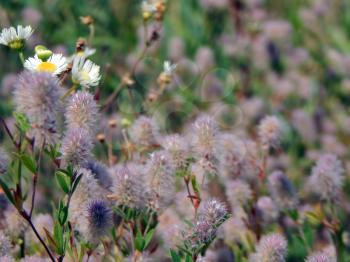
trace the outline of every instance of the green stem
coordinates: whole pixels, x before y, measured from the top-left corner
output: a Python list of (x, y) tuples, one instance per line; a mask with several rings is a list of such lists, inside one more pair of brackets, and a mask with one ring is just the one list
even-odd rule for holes
[(66, 93), (61, 97), (61, 101), (64, 101), (70, 94), (74, 93), (75, 89), (76, 91), (77, 86), (75, 84), (69, 89), (68, 89)]
[(23, 65), (25, 61), (23, 52), (21, 51), (19, 51), (19, 57), (22, 63)]

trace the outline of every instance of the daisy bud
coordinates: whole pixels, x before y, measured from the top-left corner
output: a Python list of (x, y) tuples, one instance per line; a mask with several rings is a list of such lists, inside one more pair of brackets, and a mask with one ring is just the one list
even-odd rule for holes
[(89, 133), (85, 129), (79, 128), (73, 128), (68, 130), (63, 139), (61, 148), (62, 158), (65, 164), (79, 165), (85, 162), (90, 158), (93, 145)]
[(278, 233), (272, 233), (262, 237), (256, 247), (256, 252), (252, 255), (249, 258), (249, 262), (285, 262), (286, 257), (287, 253), (287, 245), (288, 245), (287, 241), (284, 236)]
[(262, 119), (259, 125), (258, 130), (258, 131), (260, 142), (264, 150), (268, 150), (270, 147), (275, 148), (279, 145), (282, 133), (282, 125), (279, 119), (275, 116), (266, 116), (266, 117)]
[(174, 198), (175, 191), (174, 182), (174, 170), (169, 156), (163, 151), (159, 151), (151, 154), (150, 158), (146, 164), (144, 176), (145, 178), (146, 185), (148, 189), (147, 196), (149, 203), (148, 203), (151, 208), (159, 212), (163, 210), (170, 205)]
[(48, 49), (44, 46), (40, 45), (37, 45), (35, 48), (35, 52), (39, 59), (43, 60), (41, 61), (45, 61), (50, 57), (51, 57), (53, 53), (52, 52), (52, 51)]
[(323, 199), (336, 200), (340, 193), (344, 182), (344, 169), (341, 162), (336, 155), (330, 154), (323, 154), (318, 160), (312, 170), (311, 176), (309, 180), (311, 190), (317, 194)]
[(68, 129), (75, 128), (80, 128), (84, 129), (90, 133), (92, 138), (95, 136), (97, 128), (97, 122), (99, 118), (99, 108), (95, 100), (93, 95), (85, 91), (79, 91), (71, 96), (66, 108), (65, 116)]
[(58, 115), (61, 109), (60, 96), (60, 86), (57, 79), (47, 73), (41, 72), (29, 72), (27, 71), (20, 74), (17, 83), (15, 84), (14, 97), (14, 102), (18, 111), (26, 115), (32, 127), (29, 134), (35, 139), (37, 145), (40, 146), (44, 140), (49, 144), (55, 144), (57, 140), (57, 121)]
[(297, 198), (295, 190), (292, 184), (288, 178), (283, 172), (279, 171), (274, 171), (268, 178), (268, 188), (272, 198), (276, 204), (280, 209), (292, 209), (296, 207), (297, 203)]
[(156, 144), (157, 144), (158, 138), (158, 128), (154, 120), (151, 118), (143, 116), (140, 116), (133, 124), (130, 129), (130, 137), (133, 142), (138, 146), (142, 148), (147, 148), (151, 147)]

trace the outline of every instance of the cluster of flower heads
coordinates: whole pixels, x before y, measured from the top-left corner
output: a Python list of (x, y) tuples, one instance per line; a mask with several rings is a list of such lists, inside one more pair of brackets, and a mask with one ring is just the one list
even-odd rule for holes
[[(17, 111), (25, 115), (30, 125), (26, 134), (39, 146), (43, 144), (60, 145), (60, 167), (74, 166), (75, 175), (81, 175), (81, 180), (72, 197), (69, 209), (69, 222), (80, 240), (96, 246), (120, 225), (114, 210), (150, 210), (157, 214), (158, 229), (157, 233), (167, 249), (154, 254), (146, 252), (131, 254), (133, 261), (151, 261), (168, 256), (168, 249), (190, 252), (195, 260), (212, 261), (233, 261), (233, 253), (229, 246), (247, 247), (247, 257), (250, 262), (285, 262), (289, 252), (286, 236), (309, 219), (321, 228), (322, 238), (329, 244), (331, 234), (338, 229), (336, 223), (323, 214), (319, 215), (319, 205), (313, 206), (313, 202), (320, 203), (339, 204), (345, 182), (345, 168), (337, 154), (344, 156), (346, 151), (334, 137), (336, 130), (330, 116), (326, 118), (318, 111), (314, 116), (299, 107), (289, 114), (292, 129), (305, 145), (319, 144), (331, 152), (321, 155), (310, 150), (306, 156), (316, 161), (310, 175), (302, 177), (305, 187), (299, 190), (294, 186), (295, 178), (288, 167), (294, 159), (280, 153), (286, 129), (283, 102), (293, 95), (296, 88), (299, 97), (304, 100), (310, 98), (314, 91), (312, 80), (306, 77), (301, 71), (309, 56), (304, 51), (285, 45), (292, 28), (286, 21), (266, 20), (260, 1), (247, 1), (245, 11), (253, 22), (261, 24), (260, 32), (248, 39), (241, 33), (234, 39), (222, 35), (223, 52), (230, 57), (244, 58), (248, 52), (253, 57), (252, 68), (262, 74), (273, 90), (272, 106), (277, 107), (278, 115), (265, 115), (265, 106), (261, 98), (248, 95), (237, 102), (244, 112), (240, 127), (234, 132), (221, 127), (219, 116), (210, 113), (218, 108), (211, 107), (187, 125), (183, 134), (163, 134), (154, 118), (142, 115), (122, 126), (122, 135), (111, 134), (120, 137), (121, 149), (127, 152), (127, 157), (110, 161), (108, 167), (94, 158), (93, 151), (101, 117), (98, 104), (90, 89), (99, 85), (101, 77), (100, 67), (87, 58), (94, 53), (95, 49), (78, 50), (70, 59), (39, 45), (35, 50), (35, 55), (23, 61), (25, 71), (18, 76), (14, 86), (14, 102)], [(187, 71), (193, 73), (195, 69), (205, 76), (203, 98), (222, 96), (222, 85), (217, 77), (207, 72), (216, 64), (211, 48), (203, 47), (198, 49), (195, 59), (198, 64), (196, 69), (188, 63), (176, 65), (167, 61), (156, 82), (162, 87), (171, 83), (175, 71)], [(0, 232), (0, 261), (12, 261), (11, 252), (16, 239), (26, 233), (28, 226), (14, 210), (7, 207), (0, 214), (4, 217), (6, 232)], [(25, 43), (33, 33), (31, 26), (3, 29), (0, 36), (0, 43), (21, 52)], [(165, 0), (148, 0), (141, 3), (143, 19), (161, 21), (165, 11)], [(317, 251), (316, 246), (304, 256), (306, 262), (326, 261), (337, 262), (334, 246)], [(35, 216), (34, 222), (40, 234), (45, 235), (46, 230), (53, 227), (52, 217), (46, 213)], [(333, 69), (343, 76), (343, 69), (347, 63), (336, 50), (328, 54)], [(179, 60), (183, 58), (184, 44), (178, 39), (173, 39), (170, 44), (179, 48), (170, 48), (169, 57)], [(200, 4), (208, 11), (225, 7), (228, 1), (201, 0)], [(300, 12), (303, 19), (315, 21), (315, 11), (322, 13), (323, 6), (313, 6)], [(0, 150), (0, 174), (6, 173), (10, 164), (8, 154)], [(291, 71), (283, 74), (281, 67), (281, 55), (284, 51)], [(60, 83), (70, 71), (72, 88), (67, 89)], [(41, 261), (46, 259), (36, 256), (28, 256), (22, 261)], [(182, 222), (182, 218), (193, 219), (186, 227)], [(39, 242), (32, 234), (27, 239)], [(281, 233), (271, 233), (277, 226)], [(310, 196), (311, 204), (306, 203)]]

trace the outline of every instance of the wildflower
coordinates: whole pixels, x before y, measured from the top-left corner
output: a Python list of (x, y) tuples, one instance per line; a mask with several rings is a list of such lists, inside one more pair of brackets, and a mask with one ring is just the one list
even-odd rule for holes
[(91, 172), (97, 180), (98, 182), (103, 188), (108, 189), (111, 187), (113, 182), (108, 169), (106, 165), (105, 165), (101, 162), (94, 160), (89, 160), (82, 166), (88, 170), (92, 171)]
[(49, 74), (44, 72), (24, 72), (19, 75), (17, 83), (15, 84), (14, 97), (14, 101), (17, 111), (25, 114), (31, 125), (32, 129), (29, 131), (34, 138), (38, 145), (41, 145), (44, 140), (49, 144), (55, 144), (57, 139), (57, 118), (61, 109), (60, 98), (60, 87), (57, 79), (53, 77)]
[(130, 137), (133, 142), (138, 146), (142, 148), (148, 148), (153, 146), (157, 144), (158, 140), (158, 128), (155, 122), (152, 118), (142, 116), (135, 120), (135, 121), (131, 127), (130, 130)]
[(207, 115), (203, 115), (196, 119), (192, 127), (192, 134), (191, 138), (192, 146), (194, 152), (197, 157), (202, 158), (211, 159), (214, 157), (217, 144), (217, 140), (219, 132), (217, 124), (213, 118)]
[(334, 200), (338, 197), (344, 182), (344, 169), (341, 162), (336, 155), (330, 154), (323, 154), (318, 160), (312, 170), (312, 173), (309, 181), (311, 186), (311, 190), (317, 194), (321, 196), (322, 199), (327, 199)]
[(73, 60), (72, 75), (72, 79), (75, 84), (78, 84), (85, 88), (89, 88), (98, 85), (101, 78), (100, 71), (100, 67), (92, 62), (92, 61), (87, 59), (86, 60), (84, 56), (76, 56)]
[(228, 198), (228, 200), (231, 204), (232, 207), (241, 206), (243, 206), (247, 204), (252, 198), (252, 191), (249, 185), (245, 182), (241, 180), (237, 179), (236, 180), (232, 180), (227, 182), (226, 187), (226, 194)]
[(12, 240), (12, 238), (16, 239), (21, 235), (27, 230), (28, 226), (27, 222), (21, 217), (16, 209), (12, 207), (9, 207), (4, 213), (5, 221), (5, 225), (4, 230), (5, 228), (5, 232)]
[(239, 177), (242, 173), (246, 158), (247, 151), (245, 143), (239, 138), (232, 134), (223, 134), (219, 136), (218, 147), (218, 158), (219, 162), (220, 170), (225, 176), (234, 177)]
[(113, 194), (111, 196), (112, 199), (116, 200), (117, 205), (126, 206), (132, 208), (141, 208), (144, 204), (143, 181), (140, 170), (139, 166), (133, 164), (129, 164), (126, 166), (117, 166), (113, 168), (112, 173), (114, 178), (115, 178), (112, 189)]
[(92, 138), (95, 134), (97, 129), (97, 122), (99, 118), (99, 108), (95, 100), (93, 95), (85, 91), (78, 91), (77, 93), (73, 94), (68, 102), (66, 109), (65, 115), (68, 129), (73, 128), (80, 128), (84, 129), (90, 133)]
[(280, 209), (294, 209), (297, 203), (297, 199), (295, 190), (292, 184), (288, 178), (283, 172), (279, 171), (274, 171), (268, 178), (268, 187), (272, 198), (276, 204)]
[(66, 70), (67, 64), (67, 59), (61, 54), (52, 54), (47, 60), (43, 60), (38, 57), (38, 55), (29, 58), (24, 62), (24, 66), (27, 70), (41, 72), (47, 72), (57, 76), (61, 74), (62, 72)]
[(272, 233), (262, 237), (256, 247), (256, 252), (252, 255), (249, 257), (249, 261), (252, 262), (285, 262), (285, 258), (287, 254), (287, 241), (284, 236), (278, 233)]
[(169, 155), (171, 159), (172, 164), (177, 171), (185, 170), (188, 164), (189, 150), (190, 149), (188, 143), (184, 138), (177, 134), (173, 135), (170, 135), (164, 138), (161, 143), (163, 147)]
[(11, 244), (10, 240), (4, 232), (0, 232), (0, 257), (4, 256), (9, 255), (9, 254), (11, 250)]
[(260, 197), (257, 202), (257, 208), (259, 217), (261, 218), (264, 223), (270, 223), (274, 221), (278, 218), (278, 214), (279, 214), (278, 208), (271, 198), (266, 196), (262, 196), (264, 197)]
[(172, 81), (172, 77), (175, 70), (177, 66), (176, 64), (172, 64), (168, 61), (165, 61), (163, 67), (164, 67), (163, 72), (159, 75), (158, 79), (158, 83), (162, 86), (170, 84)]
[(27, 26), (23, 27), (22, 25), (17, 25), (17, 30), (13, 27), (8, 28), (4, 28), (1, 32), (0, 37), (0, 44), (2, 44), (8, 46), (12, 49), (18, 50), (23, 48), (26, 40), (32, 35), (33, 31), (31, 27), (32, 26)]
[(88, 160), (91, 154), (91, 151), (93, 147), (93, 144), (90, 137), (88, 132), (84, 129), (80, 128), (73, 128), (68, 130), (63, 139), (61, 148), (62, 158), (65, 164), (69, 164), (78, 165), (82, 164)]
[(36, 255), (31, 255), (33, 256), (28, 256), (24, 257), (23, 261), (21, 262), (47, 262), (51, 261), (50, 259), (41, 257)]
[(113, 226), (113, 214), (108, 202), (105, 200), (90, 200), (85, 207), (85, 211), (82, 217), (78, 221), (78, 229), (83, 236), (85, 240), (91, 243), (98, 243), (99, 239), (103, 236), (107, 234), (109, 229)]
[(93, 200), (106, 200), (106, 198), (108, 193), (105, 188), (100, 185), (98, 180), (92, 172), (88, 169), (84, 168), (80, 168), (77, 172), (78, 175), (82, 175), (81, 179), (71, 199), (71, 203), (69, 209), (70, 219), (73, 224), (77, 225), (77, 227), (81, 226), (80, 220), (82, 217), (86, 217), (86, 208), (89, 202)]
[(308, 256), (306, 260), (306, 262), (335, 262), (337, 261), (336, 257), (330, 255), (325, 252), (321, 251), (319, 252), (315, 252)]
[(160, 211), (169, 206), (174, 198), (175, 191), (174, 184), (174, 170), (171, 164), (169, 156), (163, 151), (159, 151), (151, 154), (150, 158), (146, 164), (144, 176), (145, 176), (145, 182), (148, 190), (147, 195), (150, 207), (155, 210)]
[(220, 202), (214, 199), (203, 203), (200, 208), (198, 218), (188, 234), (185, 236), (184, 243), (187, 248), (191, 248), (193, 250), (198, 250), (198, 247), (205, 246), (209, 245), (216, 237), (217, 230), (229, 217), (226, 207)]
[(3, 174), (7, 172), (7, 168), (9, 163), (9, 159), (8, 155), (3, 148), (0, 147), (0, 174)]
[(146, 0), (145, 0), (143, 1), (142, 2), (141, 7), (143, 18), (146, 20), (150, 19), (157, 10), (155, 5)]
[(10, 256), (8, 255), (4, 255), (6, 256), (0, 256), (0, 261), (3, 262), (14, 262), (15, 260)]
[(266, 116), (266, 117), (262, 119), (260, 123), (258, 128), (259, 138), (262, 146), (264, 150), (268, 150), (271, 147), (275, 148), (279, 145), (282, 133), (282, 125), (280, 121), (277, 117), (273, 116)]

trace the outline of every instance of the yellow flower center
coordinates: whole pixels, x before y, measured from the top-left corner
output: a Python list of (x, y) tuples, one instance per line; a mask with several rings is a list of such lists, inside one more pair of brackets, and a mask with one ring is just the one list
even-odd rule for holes
[(81, 75), (81, 79), (85, 81), (89, 81), (90, 79), (89, 73), (87, 71), (83, 70), (82, 69)]
[(43, 62), (39, 64), (36, 69), (37, 69), (37, 71), (43, 72), (47, 72), (54, 73), (57, 68), (57, 67), (54, 63), (48, 62)]
[(22, 49), (24, 45), (24, 41), (20, 39), (16, 39), (18, 40), (15, 40), (11, 42), (8, 44), (11, 49), (13, 49), (17, 50)]

